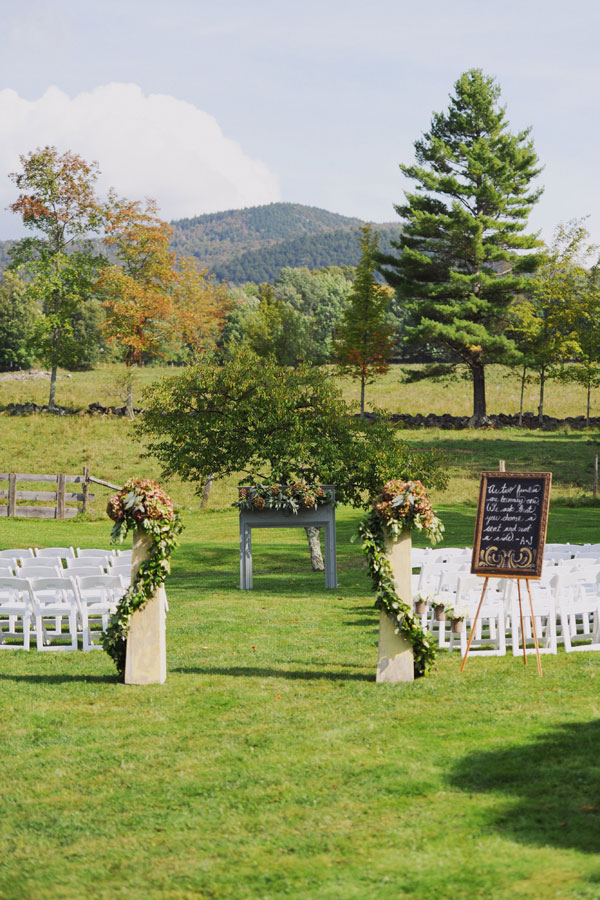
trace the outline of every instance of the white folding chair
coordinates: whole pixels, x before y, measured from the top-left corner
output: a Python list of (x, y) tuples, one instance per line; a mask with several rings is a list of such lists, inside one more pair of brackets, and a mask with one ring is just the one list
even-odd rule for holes
[(555, 577), (553, 584), (558, 620), (557, 626), (558, 640), (563, 642), (566, 652), (593, 650), (600, 650), (600, 599), (598, 592), (599, 573), (591, 582), (582, 581), (581, 572), (571, 572)]
[(32, 570), (51, 567), (63, 571), (62, 559), (55, 555), (54, 556), (40, 557), (22, 557), (18, 559), (21, 570), (27, 569), (31, 571)]
[[(27, 580), (21, 578), (0, 576), (0, 649), (30, 649), (32, 606), (31, 594)], [(7, 638), (14, 640), (22, 639), (22, 644), (6, 643)], [(17, 619), (21, 619), (21, 631), (17, 628)]]
[[(29, 579), (35, 624), (37, 647), (38, 651), (58, 651), (77, 650), (77, 616), (78, 612), (77, 589), (72, 579), (68, 577), (35, 577)], [(52, 639), (66, 640), (70, 640), (69, 644), (51, 644)], [(68, 621), (68, 630), (64, 631), (63, 618)], [(49, 619), (54, 619), (54, 628), (50, 627)]]
[(116, 556), (113, 550), (107, 550), (96, 548), (83, 549), (77, 548), (77, 559), (87, 558), (89, 560), (93, 558), (102, 559), (103, 560), (102, 565), (104, 566), (108, 565), (110, 560)]
[(66, 567), (68, 572), (74, 576), (79, 574), (79, 571), (94, 566), (97, 571), (93, 574), (101, 574), (105, 572), (108, 567), (106, 557), (94, 556), (89, 557), (75, 558), (66, 560)]
[[(66, 573), (70, 577), (74, 577), (76, 578), (86, 576), (97, 576), (106, 574), (105, 569), (99, 564), (95, 565), (91, 564), (93, 560), (90, 560), (87, 565), (79, 565), (72, 567), (68, 567)], [(81, 560), (82, 564), (86, 562), (86, 560)], [(80, 562), (76, 560), (73, 562)]]
[[(133, 553), (132, 549), (128, 549), (124, 550), (116, 548), (116, 556), (117, 560), (120, 564), (126, 560), (131, 562)], [(430, 548), (424, 548), (422, 551), (418, 548), (414, 548), (412, 552), (417, 555), (421, 553), (425, 554), (429, 552)], [(417, 564), (413, 562), (413, 566)]]
[(75, 557), (75, 553), (73, 547), (51, 547), (49, 548), (36, 548), (35, 555), (36, 558), (56, 557), (62, 560), (60, 561)]
[(43, 566), (38, 565), (30, 566), (27, 561), (21, 561), (22, 564), (16, 570), (18, 577), (26, 578), (45, 577), (61, 577), (65, 572), (62, 566), (54, 565), (50, 565), (50, 560), (48, 560), (47, 565)]
[[(531, 592), (531, 603), (526, 583), (524, 579), (521, 583), (521, 605), (519, 609), (517, 585), (513, 588), (512, 595), (511, 621), (512, 629), (511, 639), (513, 655), (536, 654), (534, 635), (534, 625), (540, 654), (557, 654), (557, 631), (555, 593), (536, 580), (529, 581), (529, 588)], [(533, 606), (533, 618), (531, 612)]]
[[(78, 605), (82, 628), (82, 646), (84, 651), (101, 648), (101, 644), (94, 642), (94, 636), (99, 637), (107, 627), (109, 617), (114, 611), (125, 590), (123, 583), (119, 575), (96, 575), (76, 578)], [(94, 624), (100, 628), (93, 629)]]
[(131, 563), (126, 563), (122, 565), (118, 564), (113, 564), (108, 570), (107, 574), (119, 576), (122, 580), (125, 588), (129, 587), (131, 580)]
[(24, 557), (34, 557), (34, 552), (32, 548), (19, 548), (17, 549), (6, 549), (0, 551), (0, 558), (7, 558), (18, 559)]
[(504, 656), (506, 652), (506, 635), (503, 590), (497, 590), (497, 585), (492, 585), (491, 591), (489, 582), (482, 602), (481, 603), (484, 579), (473, 574), (463, 574), (458, 577), (454, 611), (459, 616), (464, 616), (465, 628), (458, 634), (450, 633), (448, 650), (453, 650), (456, 643), (460, 646), (461, 656), (465, 655), (478, 608), (479, 612), (468, 656)]

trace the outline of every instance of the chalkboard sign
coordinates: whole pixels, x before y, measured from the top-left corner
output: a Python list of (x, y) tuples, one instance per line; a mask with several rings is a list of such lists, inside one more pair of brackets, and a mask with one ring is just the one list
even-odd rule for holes
[(482, 575), (529, 578), (535, 578), (541, 575), (548, 514), (551, 479), (551, 473), (526, 473), (482, 472), (471, 569), (474, 574)]

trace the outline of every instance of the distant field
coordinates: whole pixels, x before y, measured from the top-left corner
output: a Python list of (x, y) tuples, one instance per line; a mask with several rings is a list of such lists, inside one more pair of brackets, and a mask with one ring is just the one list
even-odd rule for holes
[[(497, 468), (499, 459), (506, 459), (507, 469), (552, 470), (554, 477), (552, 500), (563, 502), (577, 500), (591, 491), (593, 475), (593, 459), (600, 437), (595, 430), (545, 432), (514, 429), (495, 431), (448, 431), (436, 429), (399, 430), (399, 438), (418, 448), (434, 447), (446, 451), (451, 478), (448, 490), (436, 496), (436, 502), (445, 504), (474, 505), (476, 501), (479, 471)], [(0, 471), (80, 472), (86, 464), (97, 477), (120, 483), (131, 474), (159, 478), (160, 470), (156, 462), (144, 456), (144, 447), (135, 439), (135, 425), (121, 417), (87, 416), (52, 417), (45, 415), (15, 417), (2, 414), (2, 445), (0, 449)], [(370, 388), (367, 397), (394, 412), (468, 412), (468, 385), (461, 382), (445, 387), (426, 382), (410, 386), (401, 385), (396, 369)], [(81, 408), (96, 400), (104, 405), (122, 405), (118, 382), (120, 371), (118, 366), (106, 366), (90, 372), (76, 373), (59, 381), (56, 402), (74, 408)], [(47, 381), (22, 382), (0, 382), (0, 408), (11, 402), (47, 402)], [(552, 385), (548, 394), (556, 403), (548, 409), (558, 415), (573, 414), (582, 392), (572, 386)], [(505, 391), (504, 411), (514, 411), (516, 380), (502, 376), (507, 371), (493, 366), (489, 381), (490, 397)], [(191, 509), (199, 509), (199, 500), (193, 486), (174, 479), (167, 485), (180, 504)], [(236, 478), (215, 484), (210, 503), (212, 509), (227, 507), (234, 500)], [(141, 387), (175, 370), (149, 366), (137, 374), (137, 402), (141, 402)], [(99, 488), (96, 512), (100, 512), (110, 491)], [(349, 398), (355, 393), (355, 387), (347, 378), (341, 382)], [(418, 393), (426, 399), (419, 406)]]

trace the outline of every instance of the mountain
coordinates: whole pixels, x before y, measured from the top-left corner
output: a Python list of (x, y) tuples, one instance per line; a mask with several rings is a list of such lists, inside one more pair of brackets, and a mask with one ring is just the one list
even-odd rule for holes
[[(268, 205), (205, 215), (194, 218), (173, 221), (174, 234), (171, 247), (178, 253), (194, 256), (220, 279), (234, 282), (255, 281), (274, 281), (282, 267), (295, 267), (304, 266), (312, 269), (333, 265), (356, 265), (360, 256), (357, 232), (363, 223), (360, 219), (347, 217), (314, 207), (289, 203), (274, 203)], [(387, 223), (376, 226), (381, 235), (381, 250), (389, 249), (389, 238), (399, 235), (401, 226)]]
[[(356, 265), (360, 256), (358, 236), (363, 220), (344, 216), (314, 207), (289, 203), (274, 203), (268, 205), (215, 213), (170, 222), (174, 231), (171, 245), (176, 254), (193, 256), (221, 280), (240, 283), (247, 281), (274, 281), (283, 267), (307, 267), (311, 269), (335, 265)], [(385, 251), (389, 248), (389, 239), (400, 234), (400, 225), (387, 223), (375, 225), (381, 236), (380, 248)], [(7, 262), (7, 250), (15, 241), (0, 241), (0, 270)]]

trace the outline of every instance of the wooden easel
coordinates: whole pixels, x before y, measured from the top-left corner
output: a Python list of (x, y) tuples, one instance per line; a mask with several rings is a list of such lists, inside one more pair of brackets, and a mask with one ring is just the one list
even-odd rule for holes
[[(529, 578), (522, 579), (515, 575), (503, 577), (509, 577), (516, 578), (517, 584), (521, 630), (521, 634), (523, 645), (523, 657), (524, 665), (527, 666), (527, 654), (525, 641), (524, 626), (521, 592), (521, 581), (525, 580), (529, 597), (532, 626), (537, 663), (538, 676), (543, 676), (534, 612)], [(465, 655), (462, 661), (460, 671), (462, 673), (465, 667), (472, 642), (475, 632), (478, 619), (489, 581), (489, 576), (486, 576), (484, 582), (483, 589), (474, 620), (473, 621)]]

